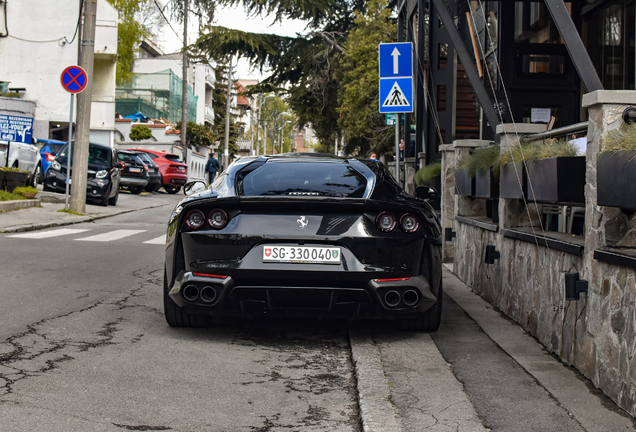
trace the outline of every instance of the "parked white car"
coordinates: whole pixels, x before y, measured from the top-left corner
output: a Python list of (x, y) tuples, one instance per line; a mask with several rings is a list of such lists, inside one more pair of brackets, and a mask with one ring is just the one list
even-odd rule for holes
[(42, 179), (42, 169), (40, 153), (36, 145), (26, 143), (10, 141), (0, 141), (0, 166), (17, 168), (22, 171), (27, 171), (30, 173), (29, 184), (35, 187)]

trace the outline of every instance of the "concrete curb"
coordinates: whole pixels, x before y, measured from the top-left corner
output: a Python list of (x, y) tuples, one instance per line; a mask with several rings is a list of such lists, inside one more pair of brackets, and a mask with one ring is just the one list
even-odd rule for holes
[(353, 332), (350, 336), (350, 344), (357, 383), (361, 419), (364, 432), (402, 432), (403, 428), (399, 420), (396, 407), (390, 401), (391, 394), (388, 381), (385, 376), (379, 347), (374, 343), (369, 335), (359, 335)]
[(158, 205), (155, 205), (137, 208), (118, 211), (106, 214), (98, 214), (81, 216), (77, 216), (75, 219), (69, 220), (46, 222), (35, 224), (31, 223), (29, 224), (21, 225), (0, 229), (0, 233), (12, 233), (33, 231), (43, 229), (89, 222), (109, 217), (133, 212), (148, 209), (162, 207), (171, 204), (162, 204)]
[(37, 207), (41, 205), (41, 200), (36, 198), (36, 199), (13, 200), (9, 201), (4, 201), (0, 202), (0, 212), (3, 212), (15, 210), (23, 208)]

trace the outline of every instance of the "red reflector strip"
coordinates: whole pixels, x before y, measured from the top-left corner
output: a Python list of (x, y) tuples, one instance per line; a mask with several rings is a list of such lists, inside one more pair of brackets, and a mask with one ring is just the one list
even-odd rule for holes
[(411, 279), (409, 278), (411, 277), (407, 277), (403, 278), (399, 278), (383, 279), (376, 279), (373, 281), (380, 282), (384, 282), (399, 281), (403, 281)]
[(213, 278), (224, 279), (228, 277), (228, 276), (217, 275), (198, 273), (193, 273), (193, 275), (198, 276)]

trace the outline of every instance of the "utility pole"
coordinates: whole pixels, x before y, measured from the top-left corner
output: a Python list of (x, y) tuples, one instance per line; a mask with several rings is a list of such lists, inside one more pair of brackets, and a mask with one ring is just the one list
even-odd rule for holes
[(251, 144), (250, 155), (255, 155), (254, 144), (255, 139), (254, 126), (254, 108), (250, 102), (251, 120)]
[(256, 126), (257, 137), (256, 146), (257, 154), (260, 154), (259, 147), (260, 139), (261, 141), (260, 135), (260, 131), (261, 111), (262, 97), (262, 93), (259, 93), (258, 104), (258, 108)]
[(85, 212), (87, 178), (91, 111), (94, 55), (94, 48), (97, 0), (85, 0), (80, 58), (79, 64), (87, 74), (87, 84), (85, 90), (78, 95), (77, 120), (77, 130), (72, 161), (73, 170), (72, 174), (71, 185), (70, 210), (79, 213)]
[(228, 82), (226, 104), (225, 132), (225, 143), (223, 159), (223, 168), (226, 169), (229, 164), (229, 139), (230, 117), (231, 94), (232, 84), (231, 74), (232, 64), (232, 58), (230, 55), (227, 77)]
[(187, 105), (188, 73), (188, 64), (187, 41), (188, 19), (189, 0), (183, 0), (183, 23), (184, 27), (183, 38), (182, 74), (182, 106), (180, 136), (180, 140), (181, 146), (185, 154), (187, 155), (186, 147), (187, 145), (186, 137), (187, 127)]

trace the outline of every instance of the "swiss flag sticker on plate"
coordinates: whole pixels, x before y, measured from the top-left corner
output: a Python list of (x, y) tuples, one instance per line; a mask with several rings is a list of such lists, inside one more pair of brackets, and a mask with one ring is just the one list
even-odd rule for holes
[(271, 250), (270, 248), (265, 248), (265, 256), (268, 257), (270, 256), (272, 251)]

